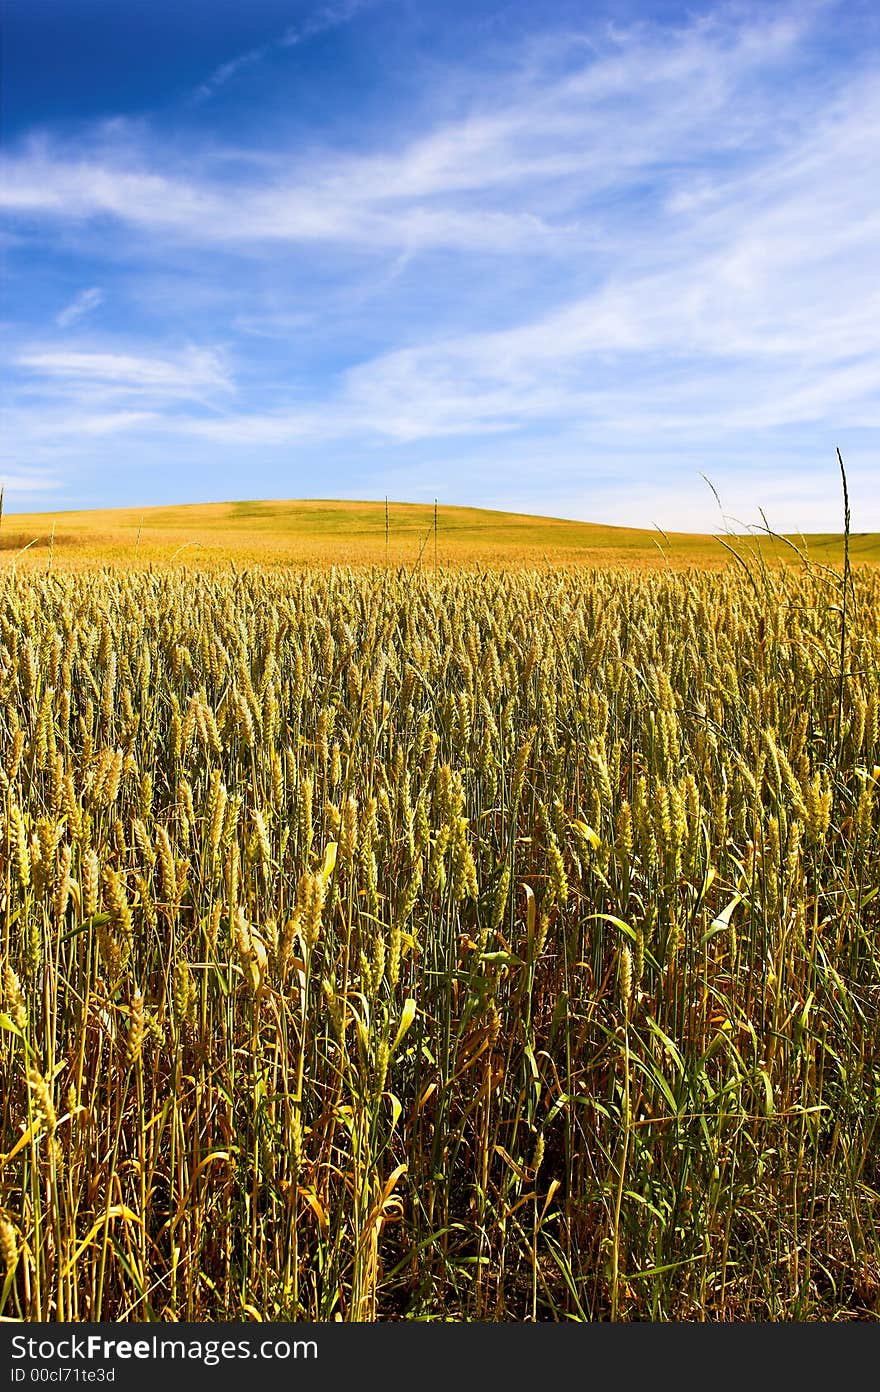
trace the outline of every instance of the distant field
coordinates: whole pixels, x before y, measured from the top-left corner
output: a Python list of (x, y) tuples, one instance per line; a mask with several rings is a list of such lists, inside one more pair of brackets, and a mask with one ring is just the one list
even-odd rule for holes
[[(0, 529), (0, 549), (5, 563), (44, 568), (51, 552), (53, 565), (65, 568), (122, 562), (138, 566), (177, 562), (209, 569), (227, 563), (304, 566), (389, 564), (395, 567), (434, 566), (435, 556), (433, 505), (390, 502), (387, 546), (383, 502), (300, 501), (245, 501), (170, 507), (4, 515)], [(514, 513), (444, 506), (439, 508), (435, 558), (440, 565), (486, 566), (597, 565), (651, 567), (726, 567), (732, 560), (722, 541), (715, 536), (624, 528)], [(814, 561), (837, 563), (843, 554), (839, 534), (820, 534), (794, 540)], [(758, 551), (769, 560), (796, 557), (786, 545), (767, 538), (723, 538), (727, 545)], [(850, 539), (853, 562), (880, 563), (880, 533), (862, 533)]]

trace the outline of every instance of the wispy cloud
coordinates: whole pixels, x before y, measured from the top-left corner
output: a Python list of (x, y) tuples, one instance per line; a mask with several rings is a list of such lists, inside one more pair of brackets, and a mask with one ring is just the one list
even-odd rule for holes
[(208, 100), (223, 86), (240, 72), (259, 63), (280, 44), (280, 40), (274, 40), (245, 51), (216, 67), (210, 75), (199, 85), (194, 94), (194, 99), (201, 102)]
[(300, 45), (313, 38), (337, 28), (351, 21), (359, 13), (377, 0), (340, 0), (340, 3), (323, 5), (315, 14), (298, 25), (288, 26), (282, 34), (264, 43), (250, 48), (221, 64), (199, 85), (194, 94), (194, 98), (198, 103), (210, 100), (218, 90), (244, 70), (256, 66), (275, 52)]
[(90, 287), (79, 292), (69, 304), (57, 314), (55, 323), (62, 328), (68, 328), (98, 307), (104, 299), (103, 291), (98, 287)]
[(106, 411), (95, 411), (79, 407), (72, 410), (54, 408), (41, 413), (40, 419), (29, 422), (29, 439), (40, 442), (68, 442), (74, 434), (79, 438), (106, 437), (129, 433), (147, 425), (160, 426), (164, 417), (158, 412), (129, 410)]
[(53, 471), (45, 470), (41, 471), (17, 469), (13, 471), (3, 471), (1, 480), (7, 502), (10, 494), (16, 497), (26, 497), (55, 490), (58, 484), (58, 475)]
[(160, 357), (137, 352), (39, 345), (23, 351), (7, 365), (7, 377), (14, 383), (4, 415), (4, 452), (7, 471), (18, 472), (20, 461), (27, 460), (33, 476), (38, 465), (57, 477), (59, 460), (86, 459), (96, 442), (122, 437), (156, 441), (186, 436), (189, 422), (225, 411), (236, 387), (222, 355), (216, 349), (192, 347)]
[(531, 245), (570, 237), (567, 227), (556, 228), (532, 210), (437, 206), (407, 193), (405, 162), (401, 162), (399, 184), (392, 168), (370, 161), (335, 161), (332, 173), (315, 167), (292, 178), (279, 167), (271, 181), (248, 181), (237, 187), (197, 175), (166, 173), (138, 165), (143, 157), (135, 150), (117, 158), (71, 160), (42, 141), (1, 165), (0, 206), (13, 214), (39, 214), (56, 221), (81, 222), (108, 216), (136, 231), (161, 234), (185, 244), (262, 249), (274, 243), (339, 243), (367, 248), (410, 250), (434, 247), (481, 251), (526, 251)]
[(228, 391), (232, 389), (232, 384), (218, 354), (211, 350), (191, 348), (173, 358), (155, 358), (115, 352), (50, 349), (27, 350), (15, 360), (17, 366), (47, 379), (69, 383), (77, 387), (92, 384), (135, 393), (160, 393), (171, 397), (199, 395), (206, 389)]
[[(709, 152), (754, 153), (772, 108), (785, 110), (786, 99), (768, 91), (753, 91), (758, 76), (771, 74), (796, 45), (806, 23), (776, 17), (745, 28), (719, 23), (699, 25), (670, 41), (651, 30), (605, 35), (600, 51), (584, 59), (581, 44), (570, 40), (570, 62), (579, 57), (575, 70), (551, 82), (546, 72), (528, 67), (488, 92), (477, 87), (465, 95), (466, 115), (406, 140), (393, 150), (353, 157), (322, 149), (305, 161), (288, 150), (259, 162), (254, 175), (232, 184), (222, 170), (213, 179), (201, 151), (191, 165), (168, 159), (163, 167), (156, 154), (128, 137), (116, 151), (103, 133), (93, 154), (86, 154), (81, 141), (77, 158), (44, 139), (7, 158), (0, 202), (12, 211), (32, 211), (60, 219), (111, 216), (123, 223), (204, 244), (340, 241), (363, 246), (523, 251), (531, 245), (582, 250), (591, 243), (609, 249), (608, 204), (640, 180), (657, 181), (645, 205), (694, 187), (694, 172)], [(326, 15), (352, 14), (357, 7), (337, 7)]]

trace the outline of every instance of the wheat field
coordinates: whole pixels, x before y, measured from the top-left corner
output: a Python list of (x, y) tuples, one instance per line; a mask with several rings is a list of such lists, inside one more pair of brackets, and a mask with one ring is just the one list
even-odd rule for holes
[(880, 578), (874, 570), (727, 559), (723, 569), (512, 567), (478, 575), (464, 567), (99, 566), (49, 569), (4, 566), (0, 580), (0, 910), (3, 919), (0, 1089), (0, 1315), (31, 1320), (873, 1320), (880, 1312), (878, 764), (880, 760)]

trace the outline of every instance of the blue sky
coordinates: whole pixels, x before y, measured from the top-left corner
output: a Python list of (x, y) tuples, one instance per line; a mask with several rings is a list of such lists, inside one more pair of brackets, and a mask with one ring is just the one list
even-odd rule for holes
[(501, 507), (615, 523), (698, 530), (721, 526), (708, 475), (731, 519), (808, 531), (840, 528), (836, 445), (847, 460), (855, 530), (880, 529), (880, 8), (871, 0), (750, 4), (460, 0), (4, 0), (2, 62), (3, 433), (0, 472), (13, 511), (267, 497), (384, 498)]

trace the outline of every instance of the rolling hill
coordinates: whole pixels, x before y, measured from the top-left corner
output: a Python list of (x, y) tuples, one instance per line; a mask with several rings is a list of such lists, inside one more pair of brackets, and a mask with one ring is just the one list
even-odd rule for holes
[[(323, 500), (250, 501), (148, 508), (12, 514), (2, 517), (0, 548), (4, 560), (29, 567), (51, 564), (66, 568), (108, 563), (142, 566), (173, 562), (212, 568), (230, 562), (271, 566), (384, 565), (407, 567), (457, 564), (472, 567), (606, 565), (716, 568), (731, 564), (729, 547), (759, 553), (769, 560), (798, 557), (785, 543), (765, 537), (723, 537), (610, 526), (509, 512), (442, 506), (437, 511), (436, 548), (433, 505), (389, 502), (387, 542), (385, 503)], [(793, 540), (813, 561), (835, 564), (843, 557), (840, 534), (821, 534)], [(880, 563), (880, 534), (858, 534), (850, 538), (853, 563)]]

